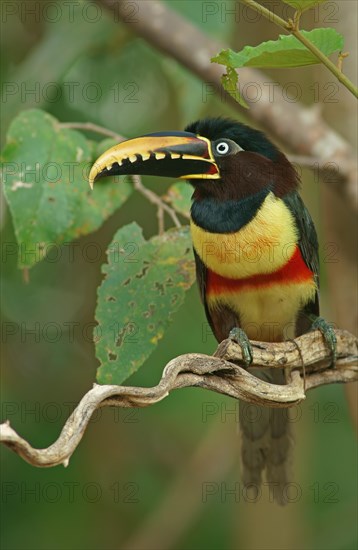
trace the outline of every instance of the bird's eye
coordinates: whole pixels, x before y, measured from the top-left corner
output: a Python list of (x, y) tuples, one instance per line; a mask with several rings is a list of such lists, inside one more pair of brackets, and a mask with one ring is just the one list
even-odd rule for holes
[(217, 153), (221, 155), (224, 155), (228, 153), (230, 149), (230, 147), (228, 143), (224, 141), (220, 141), (222, 142), (218, 142), (215, 147)]

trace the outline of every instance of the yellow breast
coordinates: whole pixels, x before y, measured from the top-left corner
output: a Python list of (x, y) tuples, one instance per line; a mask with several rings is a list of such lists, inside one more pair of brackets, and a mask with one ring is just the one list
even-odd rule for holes
[(282, 267), (292, 256), (295, 250), (295, 245), (298, 239), (298, 234), (291, 213), (283, 201), (271, 192), (266, 198), (254, 218), (236, 233), (225, 234), (208, 232), (202, 229), (191, 220), (191, 231), (194, 248), (201, 259), (208, 268), (222, 276), (236, 279), (264, 273), (271, 273)]

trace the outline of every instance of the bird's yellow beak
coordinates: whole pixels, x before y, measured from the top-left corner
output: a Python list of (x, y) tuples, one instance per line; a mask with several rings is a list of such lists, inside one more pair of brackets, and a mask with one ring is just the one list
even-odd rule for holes
[(151, 134), (122, 142), (103, 153), (92, 166), (89, 176), (89, 183), (92, 189), (98, 179), (111, 175), (128, 175), (132, 174), (145, 175), (153, 175), (186, 179), (220, 179), (219, 169), (213, 156), (210, 142), (207, 138), (186, 132), (168, 132)]

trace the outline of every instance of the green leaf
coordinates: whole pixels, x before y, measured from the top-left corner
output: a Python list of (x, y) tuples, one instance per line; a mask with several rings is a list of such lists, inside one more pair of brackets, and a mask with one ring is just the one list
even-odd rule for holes
[(227, 73), (221, 77), (222, 84), (225, 90), (244, 108), (248, 109), (249, 107), (245, 100), (241, 94), (238, 87), (238, 73), (234, 68), (227, 66)]
[(176, 211), (187, 218), (189, 218), (189, 214), (191, 205), (191, 197), (193, 193), (192, 187), (187, 183), (181, 182), (177, 182), (169, 188), (167, 193), (164, 198), (168, 202), (171, 204)]
[(195, 270), (190, 236), (188, 227), (170, 230), (163, 235), (154, 237), (148, 241), (143, 238), (142, 230), (135, 222), (118, 230), (108, 249), (108, 263), (102, 267), (105, 277), (98, 291), (98, 300), (96, 312), (97, 328), (95, 332), (96, 355), (101, 364), (97, 373), (97, 379), (100, 383), (120, 384), (140, 367), (156, 347), (170, 323), (172, 314), (177, 311), (184, 301), (185, 291), (189, 289), (195, 279)]
[(296, 11), (300, 11), (302, 12), (326, 1), (327, 0), (281, 0), (285, 3), (289, 5), (295, 9)]
[[(320, 63), (317, 57), (312, 53), (299, 41), (293, 35), (280, 35), (278, 40), (265, 42), (255, 47), (247, 46), (240, 52), (236, 53), (229, 49), (221, 51), (212, 61), (225, 65), (231, 68), (237, 68), (247, 66), (262, 68), (269, 67), (296, 67)], [(310, 31), (301, 31), (303, 35), (313, 43), (327, 56), (336, 51), (342, 50), (343, 46), (343, 36), (332, 28), (320, 28)]]
[(97, 144), (88, 140), (79, 132), (61, 126), (55, 118), (40, 110), (28, 110), (21, 113), (14, 120), (9, 129), (7, 141), (2, 157), (2, 168), (5, 194), (13, 219), (17, 239), (20, 246), (19, 267), (31, 267), (44, 257), (52, 245), (61, 245), (95, 230), (125, 201), (133, 190), (128, 180), (118, 182), (118, 178), (109, 178), (104, 183), (97, 184), (93, 192), (89, 188), (87, 178), (89, 167), (97, 157)]

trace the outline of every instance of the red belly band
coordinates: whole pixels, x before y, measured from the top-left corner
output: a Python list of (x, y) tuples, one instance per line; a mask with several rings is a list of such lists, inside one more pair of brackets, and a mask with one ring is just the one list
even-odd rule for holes
[(207, 274), (207, 295), (217, 295), (226, 292), (236, 292), (243, 289), (263, 287), (268, 287), (274, 284), (304, 283), (312, 280), (314, 275), (312, 271), (307, 267), (303, 259), (299, 248), (296, 247), (294, 254), (286, 264), (276, 271), (271, 273), (255, 275), (239, 279), (234, 279), (223, 277), (208, 269)]

